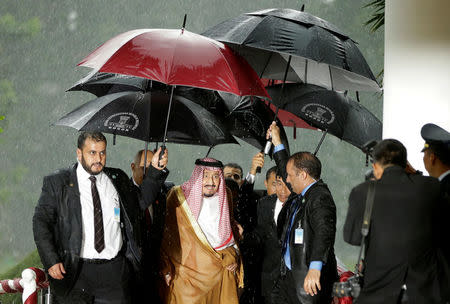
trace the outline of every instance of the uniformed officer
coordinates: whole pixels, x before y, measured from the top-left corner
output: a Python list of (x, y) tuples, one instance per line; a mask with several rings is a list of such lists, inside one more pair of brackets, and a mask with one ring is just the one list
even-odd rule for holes
[[(426, 169), (431, 176), (438, 178), (441, 184), (441, 190), (443, 197), (443, 208), (444, 212), (441, 213), (442, 218), (438, 219), (437, 222), (445, 223), (450, 215), (450, 133), (437, 125), (429, 123), (423, 126), (421, 130), (421, 135), (425, 142), (422, 152), (424, 152), (423, 161)], [(450, 245), (445, 240), (450, 233), (447, 225), (441, 225), (441, 227), (447, 227), (447, 229), (443, 228), (441, 232), (444, 239), (439, 238), (443, 255), (445, 260), (440, 268), (441, 284), (443, 284), (442, 289), (444, 292), (443, 296), (446, 302), (443, 303), (450, 303), (450, 279), (449, 281), (450, 271), (449, 267), (450, 263)]]

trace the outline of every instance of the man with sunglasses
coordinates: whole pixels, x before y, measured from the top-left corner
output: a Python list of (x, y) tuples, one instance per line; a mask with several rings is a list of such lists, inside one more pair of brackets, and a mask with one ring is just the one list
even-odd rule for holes
[[(157, 295), (157, 280), (159, 276), (159, 271), (158, 267), (159, 261), (159, 254), (164, 226), (165, 211), (166, 205), (166, 195), (170, 188), (173, 184), (165, 182), (161, 186), (161, 190), (154, 201), (146, 208), (144, 213), (140, 220), (139, 234), (140, 236), (140, 246), (142, 249), (142, 278), (137, 289), (142, 293), (141, 298), (148, 294), (152, 294)], [(141, 186), (144, 179), (144, 160), (146, 155), (147, 161), (145, 170), (147, 175), (154, 153), (148, 149), (146, 154), (144, 150), (139, 150), (136, 154), (133, 161), (130, 166), (132, 173), (131, 181), (137, 192), (141, 192)], [(159, 298), (152, 301), (155, 303), (163, 303)]]
[[(235, 220), (248, 232), (256, 228), (257, 216), (257, 203), (260, 197), (254, 190), (254, 184), (256, 176), (257, 167), (264, 167), (264, 154), (260, 152), (253, 156), (250, 170), (244, 180), (242, 167), (235, 163), (229, 163), (224, 166), (224, 175), (226, 179), (232, 179), (238, 183), (239, 188), (236, 207), (234, 211)], [(258, 255), (255, 248), (244, 239), (240, 243), (240, 248), (242, 253), (244, 270), (245, 275), (244, 278), (244, 291), (239, 303), (247, 304), (261, 302), (257, 298), (258, 291), (257, 286), (259, 270)]]

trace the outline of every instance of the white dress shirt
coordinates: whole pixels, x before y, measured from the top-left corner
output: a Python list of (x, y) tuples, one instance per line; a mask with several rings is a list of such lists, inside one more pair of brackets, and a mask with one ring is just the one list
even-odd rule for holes
[(449, 170), (445, 172), (438, 177), (439, 181), (441, 182), (446, 176), (450, 174), (450, 170)]
[(91, 259), (112, 259), (117, 255), (122, 246), (122, 237), (120, 225), (120, 216), (115, 218), (114, 209), (120, 207), (118, 194), (113, 184), (107, 175), (103, 172), (96, 175), (96, 185), (99, 195), (101, 203), (103, 220), (105, 248), (99, 254), (94, 247), (94, 209), (91, 190), (91, 181), (89, 180), (90, 174), (85, 171), (81, 163), (78, 163), (77, 170), (77, 177), (80, 195), (81, 210), (82, 216), (82, 243), (80, 257)]
[(277, 224), (277, 220), (280, 212), (282, 208), (284, 203), (282, 202), (277, 198), (274, 211), (274, 219), (276, 226)]

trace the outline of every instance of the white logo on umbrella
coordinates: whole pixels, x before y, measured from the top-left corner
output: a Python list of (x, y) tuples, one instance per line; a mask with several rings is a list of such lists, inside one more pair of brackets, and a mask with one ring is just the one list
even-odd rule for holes
[(316, 103), (309, 103), (302, 107), (301, 111), (308, 117), (322, 124), (330, 124), (335, 120), (335, 116), (333, 111), (329, 108), (320, 104)]
[(139, 120), (138, 116), (133, 113), (126, 112), (122, 112), (120, 113), (116, 113), (112, 115), (107, 118), (104, 124), (104, 126), (109, 128), (110, 129), (127, 132), (135, 130), (138, 126), (139, 124)]

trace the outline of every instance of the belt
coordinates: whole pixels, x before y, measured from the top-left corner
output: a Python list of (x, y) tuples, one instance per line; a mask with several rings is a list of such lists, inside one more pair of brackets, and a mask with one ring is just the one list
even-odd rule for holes
[(117, 260), (122, 257), (123, 257), (123, 255), (120, 251), (114, 258), (110, 259), (93, 259), (81, 258), (79, 259), (85, 263), (92, 264), (104, 264), (112, 262)]

